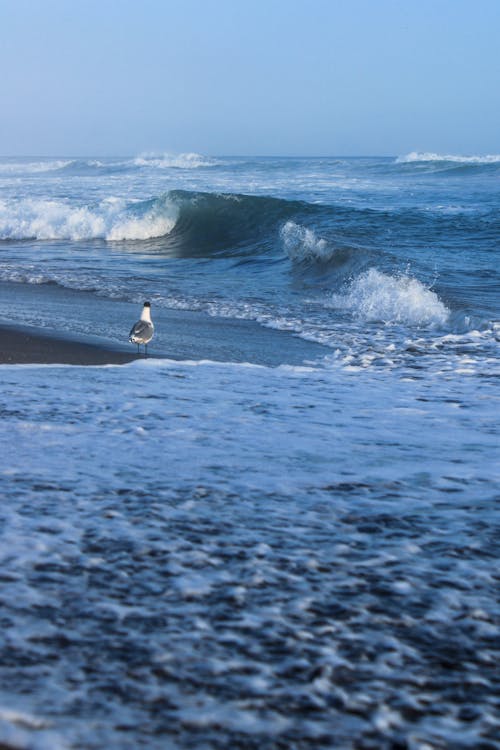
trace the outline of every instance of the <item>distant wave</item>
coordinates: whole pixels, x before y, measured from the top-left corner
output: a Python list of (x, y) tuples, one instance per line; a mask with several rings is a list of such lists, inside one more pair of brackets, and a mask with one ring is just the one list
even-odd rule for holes
[(56, 159), (52, 160), (28, 161), (0, 161), (0, 174), (8, 175), (13, 174), (33, 174), (44, 173), (64, 169), (72, 164), (72, 160), (64, 159)]
[(343, 294), (333, 294), (330, 304), (337, 309), (342, 309), (352, 312), (356, 317), (369, 321), (379, 321), (392, 324), (404, 324), (420, 326), (440, 326), (445, 325), (451, 313), (436, 294), (416, 279), (406, 275), (396, 276), (389, 275), (372, 267), (355, 278)]
[(500, 163), (500, 155), (468, 156), (444, 154), (440, 154), (431, 152), (412, 152), (408, 154), (397, 158), (395, 163), (402, 164), (424, 162), (450, 162), (460, 164), (473, 164), (477, 165), (488, 164), (495, 164)]
[(194, 169), (217, 166), (222, 163), (212, 158), (204, 156), (197, 153), (163, 154), (146, 153), (140, 155), (133, 160), (134, 166), (162, 169), (172, 168), (187, 169)]
[(32, 160), (26, 159), (10, 159), (0, 160), (0, 175), (17, 175), (41, 174), (56, 171), (72, 174), (85, 174), (96, 172), (102, 174), (120, 172), (130, 170), (136, 171), (142, 169), (160, 170), (171, 169), (178, 169), (189, 170), (219, 166), (222, 162), (212, 158), (195, 153), (167, 154), (142, 153), (136, 157), (128, 158), (108, 158), (104, 159), (78, 158), (71, 159), (61, 158)]

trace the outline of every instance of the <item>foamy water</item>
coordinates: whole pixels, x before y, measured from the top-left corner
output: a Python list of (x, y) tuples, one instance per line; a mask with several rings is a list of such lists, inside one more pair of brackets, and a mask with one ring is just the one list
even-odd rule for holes
[[(139, 741), (160, 749), (174, 735), (176, 744), (229, 742), (233, 745), (310, 743), (335, 735), (343, 747), (369, 739), (381, 745), (410, 735), (412, 746), (448, 744), (464, 724), (471, 743), (494, 742), (496, 620), (492, 494), (498, 487), (498, 469), (475, 445), (494, 452), (496, 423), (491, 399), (498, 396), (486, 381), (478, 392), (474, 379), (450, 373), (422, 381), (284, 367), (275, 369), (204, 362), (150, 362), (118, 368), (2, 367), (2, 428), (10, 437), (2, 445), (3, 479), (10, 501), (2, 506), (3, 677), (11, 687), (1, 698), (3, 709), (0, 739), (17, 737), (21, 747), (57, 747), (131, 747)], [(17, 718), (21, 706), (31, 719)], [(17, 446), (24, 445), (22, 467)]]
[(421, 326), (445, 326), (451, 313), (439, 298), (437, 294), (416, 279), (405, 275), (397, 277), (385, 275), (373, 267), (351, 281), (345, 294), (335, 294), (332, 298), (332, 306), (350, 311), (362, 319), (367, 320)]

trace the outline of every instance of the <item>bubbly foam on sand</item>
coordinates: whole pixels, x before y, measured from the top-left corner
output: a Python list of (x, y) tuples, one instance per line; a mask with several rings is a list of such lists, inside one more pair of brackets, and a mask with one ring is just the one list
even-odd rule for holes
[(3, 366), (2, 373), (0, 440), (5, 501), (0, 510), (0, 543), (2, 634), (5, 644), (0, 673), (13, 712), (29, 703), (34, 720), (3, 713), (0, 738), (18, 737), (18, 746), (48, 748), (44, 732), (57, 731), (68, 746), (122, 749), (130, 740), (163, 750), (173, 736), (181, 746), (202, 740), (208, 747), (312, 744), (330, 748), (332, 735), (340, 747), (371, 742), (382, 748), (410, 737), (415, 747), (447, 745), (466, 735), (470, 748), (487, 741), (495, 748), (494, 683), (497, 604), (492, 560), (495, 517), (491, 498), (500, 487), (496, 463), (484, 461), (497, 447), (493, 382), (442, 372), (429, 392), (428, 379), (402, 379), (399, 374), (226, 364), (146, 360), (121, 367), (88, 368)]

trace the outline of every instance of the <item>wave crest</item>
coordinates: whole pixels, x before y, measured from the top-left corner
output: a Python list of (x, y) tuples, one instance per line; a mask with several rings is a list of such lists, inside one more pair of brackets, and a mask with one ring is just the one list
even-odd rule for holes
[(397, 323), (420, 326), (440, 326), (445, 325), (451, 313), (436, 294), (416, 279), (405, 275), (399, 276), (386, 275), (375, 268), (371, 268), (354, 279), (345, 293), (332, 295), (331, 306), (352, 312), (355, 316), (368, 321), (380, 321), (393, 324)]
[(500, 163), (500, 155), (469, 156), (441, 154), (430, 152), (412, 152), (406, 155), (401, 156), (396, 159), (395, 163), (400, 164), (424, 162), (449, 162), (461, 164), (495, 164)]

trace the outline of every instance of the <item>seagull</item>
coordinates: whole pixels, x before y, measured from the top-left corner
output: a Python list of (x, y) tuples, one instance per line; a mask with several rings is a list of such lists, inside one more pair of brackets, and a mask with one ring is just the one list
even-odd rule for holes
[(154, 327), (151, 318), (151, 306), (150, 302), (145, 302), (143, 308), (141, 315), (140, 320), (135, 323), (130, 332), (129, 337), (129, 342), (137, 344), (137, 350), (139, 354), (139, 350), (140, 344), (144, 344), (145, 348), (145, 356), (147, 356), (147, 345), (152, 339), (154, 332)]

